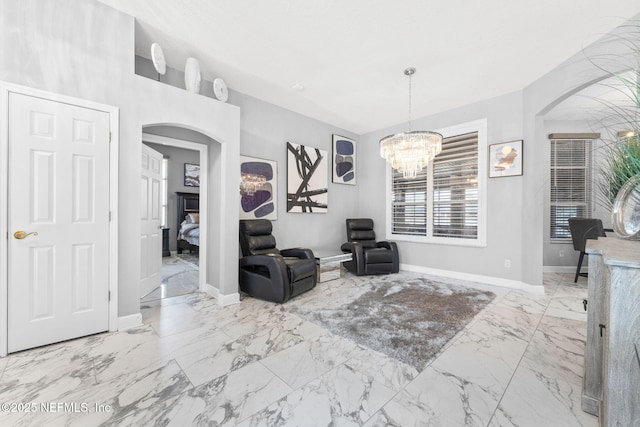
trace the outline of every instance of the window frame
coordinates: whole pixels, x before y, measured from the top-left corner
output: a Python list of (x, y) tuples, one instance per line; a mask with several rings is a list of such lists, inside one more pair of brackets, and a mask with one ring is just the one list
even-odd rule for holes
[[(564, 237), (556, 237), (552, 236), (553, 229), (557, 230), (559, 227), (553, 227), (554, 222), (552, 212), (554, 206), (565, 206), (569, 207), (583, 205), (585, 214), (581, 217), (592, 218), (595, 204), (595, 198), (593, 192), (594, 157), (593, 152), (595, 143), (595, 139), (591, 138), (579, 138), (579, 137), (565, 138), (557, 137), (549, 139), (549, 166), (548, 170), (549, 174), (548, 201), (548, 224), (547, 235), (551, 244), (572, 244), (572, 239), (571, 235)], [(584, 194), (586, 200), (584, 204), (580, 203), (559, 202), (552, 200), (552, 176), (557, 169), (583, 169), (585, 186)], [(553, 157), (557, 150), (554, 151), (554, 141), (580, 141), (588, 146), (582, 150), (585, 156), (583, 163), (585, 166), (576, 165), (566, 166), (562, 168), (553, 165)]]
[(487, 155), (487, 119), (485, 118), (436, 130), (445, 138), (474, 132), (478, 133), (478, 221), (478, 230), (476, 239), (433, 236), (433, 161), (427, 167), (427, 199), (426, 203), (427, 215), (427, 225), (426, 236), (421, 236), (398, 234), (393, 233), (392, 222), (392, 211), (393, 207), (392, 200), (392, 167), (386, 162), (386, 197), (385, 208), (386, 230), (386, 239), (397, 241), (446, 245), (472, 247), (486, 247), (487, 221), (487, 186), (488, 182)]

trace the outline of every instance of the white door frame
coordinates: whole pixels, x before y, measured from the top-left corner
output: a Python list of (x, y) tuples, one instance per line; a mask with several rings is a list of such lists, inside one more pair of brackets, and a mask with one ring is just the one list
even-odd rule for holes
[[(204, 220), (200, 220), (199, 271), (199, 292), (207, 292), (206, 278), (207, 264), (207, 243), (208, 221), (206, 220), (208, 213), (208, 146), (205, 144), (162, 136), (146, 133), (143, 131), (142, 138), (142, 142), (146, 142), (182, 148), (199, 152), (200, 164), (200, 199), (199, 203), (201, 216)], [(172, 126), (178, 128), (177, 126)]]
[(109, 154), (109, 191), (111, 220), (109, 224), (109, 290), (110, 294), (109, 307), (109, 331), (116, 331), (118, 327), (118, 158), (119, 136), (119, 108), (28, 87), (0, 81), (0, 170), (6, 171), (0, 174), (0, 237), (5, 236), (0, 245), (0, 357), (6, 356), (8, 349), (8, 268), (7, 264), (8, 254), (8, 183), (9, 117), (9, 94), (13, 93), (35, 97), (105, 112), (109, 114), (110, 141)]

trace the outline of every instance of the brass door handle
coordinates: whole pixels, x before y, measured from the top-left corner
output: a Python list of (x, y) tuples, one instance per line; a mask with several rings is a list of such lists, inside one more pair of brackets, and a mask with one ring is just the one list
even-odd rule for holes
[(31, 235), (37, 236), (39, 234), (36, 232), (26, 232), (21, 230), (17, 230), (13, 235), (15, 239), (21, 240)]

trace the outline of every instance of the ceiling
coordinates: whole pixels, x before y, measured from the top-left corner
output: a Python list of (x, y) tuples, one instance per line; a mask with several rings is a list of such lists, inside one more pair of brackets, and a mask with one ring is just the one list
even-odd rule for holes
[[(493, 0), (404, 1), (378, 0), (101, 0), (100, 1), (137, 18), (136, 53), (148, 58), (152, 41), (161, 44), (169, 67), (183, 69), (188, 56), (199, 59), (203, 79), (222, 77), (231, 89), (360, 134), (408, 121), (408, 79), (402, 72), (409, 65), (418, 69), (413, 78), (413, 117), (421, 117), (522, 89), (629, 18), (640, 12), (639, 0), (549, 0), (525, 1)], [(292, 88), (296, 84), (304, 86), (303, 91)]]

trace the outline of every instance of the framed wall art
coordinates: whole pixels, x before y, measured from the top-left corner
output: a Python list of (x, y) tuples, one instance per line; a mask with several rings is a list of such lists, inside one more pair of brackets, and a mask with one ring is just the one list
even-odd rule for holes
[(493, 144), (489, 145), (489, 178), (497, 177), (518, 176), (523, 174), (522, 162), (523, 156), (523, 140), (506, 142)]
[(240, 219), (262, 219), (277, 220), (277, 162), (275, 161), (244, 156), (240, 156)]
[(287, 212), (316, 213), (327, 213), (328, 189), (327, 151), (302, 145), (294, 144), (287, 142)]
[(333, 134), (333, 145), (332, 168), (333, 172), (332, 177), (332, 182), (334, 183), (352, 185), (356, 185), (356, 144), (354, 140), (338, 135)]
[(195, 187), (200, 187), (200, 165), (195, 164), (185, 163), (184, 166), (184, 186)]

